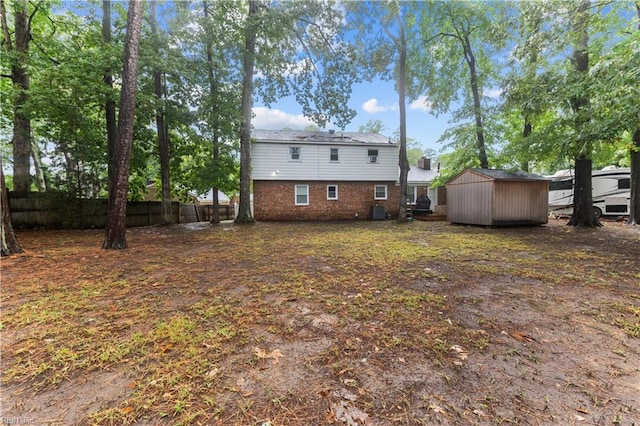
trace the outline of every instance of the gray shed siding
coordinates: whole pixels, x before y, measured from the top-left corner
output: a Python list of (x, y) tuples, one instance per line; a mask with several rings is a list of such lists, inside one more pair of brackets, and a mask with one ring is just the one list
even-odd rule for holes
[(548, 222), (548, 182), (542, 181), (495, 181), (495, 187), (493, 205), (493, 219), (491, 224), (528, 223), (544, 224)]
[(447, 220), (453, 223), (483, 225), (487, 226), (496, 225), (541, 224), (548, 223), (548, 181), (534, 178), (526, 179), (519, 177), (511, 179), (507, 176), (503, 177), (494, 171), (490, 172), (500, 177), (483, 174), (479, 171), (467, 170), (451, 180), (447, 186)]
[(491, 225), (493, 181), (486, 179), (473, 179), (475, 176), (465, 176), (459, 181), (453, 182), (447, 186), (447, 220), (456, 223), (487, 225)]

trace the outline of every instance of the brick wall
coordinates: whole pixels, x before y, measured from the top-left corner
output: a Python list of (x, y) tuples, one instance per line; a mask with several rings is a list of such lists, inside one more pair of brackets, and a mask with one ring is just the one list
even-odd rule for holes
[[(334, 220), (353, 219), (357, 212), (359, 219), (366, 219), (370, 217), (371, 207), (375, 205), (383, 206), (393, 218), (397, 217), (400, 189), (396, 182), (311, 182), (289, 181), (253, 181), (254, 205), (254, 216), (256, 220), (271, 221), (306, 220)], [(304, 184), (309, 185), (309, 206), (295, 206), (295, 184)], [(374, 200), (374, 185), (387, 185), (387, 200)], [(327, 200), (327, 185), (338, 185), (338, 200)]]

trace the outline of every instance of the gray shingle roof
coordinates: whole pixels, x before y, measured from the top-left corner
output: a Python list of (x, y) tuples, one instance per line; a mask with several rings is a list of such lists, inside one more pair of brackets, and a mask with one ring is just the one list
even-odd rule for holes
[(479, 174), (486, 176), (495, 180), (540, 180), (544, 181), (549, 179), (539, 175), (525, 172), (521, 171), (512, 171), (497, 169), (488, 169), (474, 168), (470, 170)]
[(374, 133), (348, 132), (334, 131), (336, 132), (324, 131), (279, 130), (263, 130), (257, 129), (252, 131), (252, 138), (257, 141), (272, 142), (285, 142), (289, 143), (293, 141), (297, 142), (320, 143), (353, 144), (391, 144), (395, 145), (390, 138), (380, 134)]

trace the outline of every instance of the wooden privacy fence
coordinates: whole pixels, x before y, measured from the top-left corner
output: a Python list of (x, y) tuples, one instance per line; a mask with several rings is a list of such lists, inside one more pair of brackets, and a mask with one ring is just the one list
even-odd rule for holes
[[(94, 228), (102, 228), (106, 227), (107, 209), (107, 199), (86, 199), (69, 197), (60, 193), (39, 193), (19, 194), (10, 192), (9, 201), (13, 226), (19, 228), (75, 228), (79, 229)], [(133, 201), (127, 203), (126, 226), (131, 227), (155, 225), (161, 223), (161, 201)], [(172, 215), (175, 223), (184, 223), (208, 221), (212, 218), (212, 206), (205, 206), (172, 202)], [(219, 213), (221, 220), (233, 219), (233, 208), (226, 206), (220, 206)]]

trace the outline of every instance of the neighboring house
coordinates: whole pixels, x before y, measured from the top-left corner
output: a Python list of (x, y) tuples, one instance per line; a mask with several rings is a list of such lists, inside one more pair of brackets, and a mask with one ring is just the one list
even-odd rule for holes
[(415, 205), (417, 200), (421, 195), (426, 194), (429, 198), (431, 202), (431, 209), (435, 211), (435, 207), (439, 204), (438, 199), (438, 191), (434, 188), (430, 187), (433, 181), (439, 174), (438, 171), (431, 168), (431, 160), (425, 157), (421, 157), (418, 161), (417, 167), (412, 165), (409, 171), (407, 183), (408, 183), (409, 204)]
[(334, 220), (372, 217), (374, 210), (378, 219), (381, 209), (394, 217), (398, 211), (400, 191), (398, 183), (398, 144), (379, 134), (344, 132), (316, 132), (285, 130), (279, 131), (255, 130), (252, 135), (252, 173), (254, 204), (254, 216), (256, 220)]
[[(197, 198), (199, 205), (213, 205), (213, 190), (209, 190), (206, 194), (202, 195), (198, 195)], [(230, 198), (226, 194), (219, 190), (218, 191), (218, 203), (221, 205), (226, 205), (230, 204)]]

